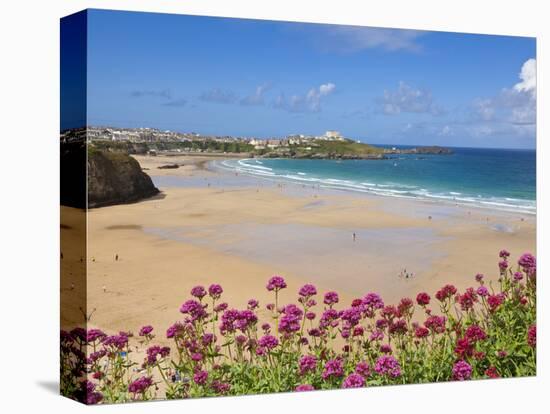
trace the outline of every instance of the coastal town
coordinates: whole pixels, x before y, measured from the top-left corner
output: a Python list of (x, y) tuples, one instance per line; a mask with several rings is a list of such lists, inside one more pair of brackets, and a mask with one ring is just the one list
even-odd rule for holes
[(451, 154), (451, 149), (435, 146), (400, 148), (392, 146), (379, 146), (363, 143), (359, 140), (346, 137), (339, 131), (330, 130), (318, 135), (297, 133), (282, 137), (271, 137), (265, 138), (251, 137), (207, 135), (195, 132), (178, 132), (145, 127), (137, 128), (121, 128), (109, 126), (89, 126), (85, 128), (68, 130), (61, 133), (61, 141), (67, 143), (75, 141), (84, 141), (100, 149), (118, 150), (130, 153), (156, 155), (160, 153), (167, 154), (173, 153), (204, 154), (247, 154), (251, 156), (272, 157), (305, 158), (373, 159), (385, 159), (387, 155), (396, 154)]
[(106, 140), (116, 142), (126, 142), (139, 143), (146, 142), (150, 143), (161, 142), (182, 142), (205, 141), (212, 141), (220, 143), (238, 143), (252, 145), (254, 149), (286, 147), (293, 145), (297, 145), (314, 144), (315, 140), (334, 141), (338, 141), (343, 142), (350, 139), (346, 138), (338, 131), (330, 130), (321, 135), (292, 134), (282, 138), (278, 138), (236, 137), (227, 135), (223, 136), (211, 135), (206, 135), (194, 132), (176, 132), (168, 130), (161, 130), (153, 128), (124, 128), (91, 126), (87, 128), (87, 137), (88, 141)]

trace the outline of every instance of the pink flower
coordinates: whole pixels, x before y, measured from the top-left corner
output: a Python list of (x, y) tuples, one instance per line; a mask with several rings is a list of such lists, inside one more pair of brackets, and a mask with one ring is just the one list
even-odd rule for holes
[(360, 375), (356, 373), (352, 373), (344, 380), (342, 384), (342, 388), (360, 388), (365, 386), (365, 379)]
[(86, 342), (91, 343), (96, 341), (97, 340), (101, 340), (106, 337), (105, 333), (99, 329), (91, 329), (87, 331), (86, 336)]
[(328, 305), (330, 306), (338, 303), (339, 301), (339, 297), (337, 293), (332, 291), (328, 292), (327, 292), (324, 297), (324, 304)]
[(408, 298), (402, 298), (399, 303), (397, 307), (398, 311), (399, 316), (406, 316), (412, 309), (414, 305), (412, 299)]
[(367, 362), (361, 361), (363, 362), (360, 362), (356, 365), (355, 372), (365, 378), (368, 378), (370, 375), (371, 374), (369, 365)]
[(498, 263), (500, 271), (503, 272), (505, 272), (507, 270), (508, 266), (508, 262), (505, 260), (503, 260)]
[(317, 363), (317, 359), (315, 356), (311, 355), (305, 355), (300, 358), (299, 363), (299, 371), (300, 375), (303, 375), (309, 372), (314, 372), (316, 369)]
[(491, 295), (487, 298), (487, 302), (489, 306), (491, 312), (493, 312), (497, 310), (504, 301), (505, 297), (502, 293), (500, 293), (495, 295)]
[(290, 334), (299, 331), (301, 328), (301, 322), (303, 315), (303, 311), (294, 304), (291, 304), (286, 306), (283, 310), (283, 315), (279, 322), (279, 331), (283, 333)]
[(536, 347), (536, 325), (534, 324), (530, 326), (528, 330), (527, 341), (530, 347), (534, 348)]
[(287, 287), (287, 285), (283, 277), (275, 275), (269, 279), (268, 283), (266, 287), (268, 291), (272, 291), (275, 290), (276, 292)]
[(353, 330), (352, 335), (355, 337), (362, 336), (364, 333), (364, 328), (361, 326), (355, 326)]
[(158, 357), (163, 358), (169, 355), (170, 353), (170, 348), (168, 347), (161, 347), (157, 345), (149, 347), (146, 351), (147, 355), (147, 363), (148, 365), (152, 365), (156, 364), (157, 360)]
[(468, 380), (471, 378), (472, 372), (472, 368), (468, 363), (463, 360), (458, 360), (454, 365), (452, 371), (452, 376), (453, 380), (464, 381), (464, 380)]
[(151, 334), (152, 330), (153, 332), (153, 327), (150, 325), (146, 325), (142, 327), (139, 332), (139, 336), (145, 336)]
[(223, 395), (229, 392), (232, 386), (228, 383), (222, 382), (218, 380), (214, 380), (211, 385), (213, 390), (217, 393)]
[(309, 384), (300, 384), (302, 385), (298, 385), (295, 389), (295, 391), (301, 392), (306, 391), (312, 391), (316, 389), (311, 385)]
[(447, 284), (436, 293), (436, 298), (440, 301), (442, 302), (456, 294), (457, 290), (455, 286), (448, 284)]
[(429, 329), (433, 332), (436, 333), (441, 333), (445, 332), (446, 317), (442, 316), (433, 315), (428, 317), (424, 323), (425, 327)]
[(381, 297), (377, 293), (371, 292), (366, 295), (362, 299), (365, 310), (365, 316), (369, 318), (373, 318), (376, 310), (384, 308), (384, 303)]
[(184, 333), (185, 329), (184, 325), (179, 322), (176, 322), (171, 326), (167, 329), (166, 336), (169, 339), (180, 336)]
[(455, 352), (460, 358), (469, 357), (473, 356), (474, 352), (474, 343), (471, 341), (466, 337), (462, 338), (457, 339), (457, 342), (455, 348)]
[(430, 297), (428, 293), (424, 292), (422, 292), (417, 295), (416, 300), (418, 304), (418, 305), (423, 306), (429, 305), (430, 301)]
[(308, 320), (312, 320), (315, 319), (316, 315), (314, 312), (308, 311), (305, 315)]
[(322, 374), (322, 378), (325, 380), (328, 379), (332, 377), (339, 377), (343, 376), (344, 372), (342, 361), (339, 359), (335, 359), (331, 360), (328, 360), (325, 365), (324, 370)]
[(380, 352), (386, 354), (391, 354), (393, 351), (390, 345), (386, 344), (382, 344), (381, 346), (380, 344)]
[(135, 394), (142, 394), (146, 392), (149, 387), (153, 384), (152, 378), (150, 377), (143, 376), (130, 383), (128, 387), (128, 391)]
[(199, 285), (200, 286), (196, 286), (191, 289), (191, 295), (200, 299), (202, 299), (207, 294), (205, 289), (204, 287)]
[(457, 301), (460, 305), (463, 311), (467, 311), (473, 308), (474, 304), (478, 301), (476, 292), (473, 288), (469, 287), (471, 288), (466, 289), (465, 293), (461, 295), (457, 295)]
[(317, 291), (315, 286), (311, 284), (307, 284), (303, 286), (302, 286), (299, 291), (299, 295), (303, 297), (308, 298), (317, 294)]
[(209, 287), (208, 291), (210, 296), (214, 299), (219, 299), (221, 295), (223, 292), (221, 285), (217, 284), (211, 284)]
[(477, 294), (482, 297), (485, 297), (489, 295), (489, 293), (488, 289), (484, 286), (479, 286), (476, 291)]
[(194, 382), (199, 385), (203, 385), (207, 382), (208, 376), (209, 375), (208, 372), (201, 370), (199, 370), (194, 374), (193, 379)]
[(191, 316), (192, 320), (199, 320), (204, 318), (208, 315), (201, 303), (194, 300), (187, 300), (180, 308), (180, 313), (187, 314)]
[(520, 258), (518, 261), (519, 266), (523, 269), (526, 274), (531, 276), (535, 274), (536, 272), (536, 259), (532, 254), (528, 253), (524, 253)]
[(428, 336), (429, 335), (429, 331), (427, 328), (420, 326), (415, 329), (415, 336), (418, 338), (424, 338)]
[(472, 325), (467, 328), (467, 329), (465, 334), (467, 338), (474, 342), (478, 341), (482, 341), (486, 339), (488, 337), (487, 336), (484, 330), (477, 325)]
[(380, 375), (387, 376), (394, 378), (401, 376), (401, 369), (399, 363), (393, 356), (387, 355), (383, 355), (378, 358), (376, 362), (374, 370)]
[(262, 337), (261, 337), (258, 342), (259, 346), (270, 350), (273, 349), (278, 346), (279, 342), (277, 338), (271, 335), (266, 335)]
[(485, 372), (485, 374), (487, 377), (495, 379), (496, 378), (500, 378), (500, 376), (496, 368), (497, 367), (492, 366), (488, 368), (487, 368)]

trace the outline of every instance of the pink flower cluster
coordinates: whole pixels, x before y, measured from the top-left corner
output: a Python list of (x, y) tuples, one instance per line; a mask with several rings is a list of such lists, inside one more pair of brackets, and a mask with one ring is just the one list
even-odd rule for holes
[[(155, 381), (164, 382), (166, 396), (179, 398), (286, 390), (306, 391), (331, 388), (357, 388), (371, 385), (452, 380), (462, 381), (474, 378), (495, 378), (524, 374), (535, 366), (536, 338), (535, 310), (536, 258), (528, 253), (521, 256), (515, 270), (510, 263), (510, 252), (500, 251), (498, 289), (483, 275), (477, 274), (474, 279), (478, 285), (459, 291), (453, 284), (446, 284), (435, 293), (435, 304), (428, 292), (420, 292), (413, 298), (403, 297), (396, 305), (386, 304), (377, 293), (371, 292), (338, 309), (340, 298), (333, 290), (322, 295), (322, 304), (317, 304), (318, 288), (307, 283), (297, 291), (297, 302), (279, 306), (281, 291), (288, 287), (284, 277), (274, 276), (267, 281), (266, 289), (275, 294), (275, 302), (264, 305), (273, 324), (260, 320), (267, 317), (257, 299), (249, 299), (245, 309), (232, 308), (221, 300), (223, 289), (219, 284), (196, 286), (190, 292), (192, 297), (180, 306), (182, 318), (167, 329), (166, 336), (173, 346), (152, 344), (154, 328), (150, 325), (140, 327), (137, 341), (146, 346), (140, 376), (133, 379), (128, 367), (135, 365), (130, 357), (132, 334), (127, 332), (109, 335), (98, 329), (61, 331), (62, 369), (62, 391), (89, 404), (119, 401), (126, 392), (134, 400), (153, 399), (158, 388)], [(440, 312), (434, 311), (429, 304), (439, 307)], [(511, 350), (521, 349), (517, 357)]]

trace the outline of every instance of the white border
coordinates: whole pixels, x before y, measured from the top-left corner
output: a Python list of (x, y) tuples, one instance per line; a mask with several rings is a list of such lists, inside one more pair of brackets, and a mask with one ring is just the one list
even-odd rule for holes
[(530, 0), (512, 2), (485, 0), (415, 0), (357, 1), (255, 0), (60, 0), (40, 1), (18, 0), (1, 2), (1, 78), (0, 101), (2, 105), (0, 179), (2, 192), (0, 270), (2, 281), (0, 292), (0, 369), (0, 388), (6, 412), (43, 411), (79, 413), (87, 408), (57, 396), (51, 389), (57, 378), (58, 330), (58, 207), (59, 49), (59, 18), (88, 7), (282, 20), (353, 24), (375, 26), (530, 36), (537, 36), (538, 86), (538, 210), (539, 311), (538, 315), (539, 371), (537, 378), (428, 385), (417, 385), (359, 390), (334, 391), (111, 406), (99, 408), (103, 412), (213, 412), (230, 413), (256, 410), (263, 413), (300, 412), (404, 411), (428, 413), (479, 412), (540, 412), (538, 408), (546, 399), (549, 387), (547, 337), (546, 333), (548, 310), (540, 305), (549, 302), (544, 279), (547, 262), (541, 252), (549, 251), (547, 213), (550, 203), (541, 183), (548, 182), (548, 169), (543, 166), (544, 157), (550, 150), (547, 143), (548, 122), (541, 114), (549, 114), (547, 76), (550, 38), (544, 1)]

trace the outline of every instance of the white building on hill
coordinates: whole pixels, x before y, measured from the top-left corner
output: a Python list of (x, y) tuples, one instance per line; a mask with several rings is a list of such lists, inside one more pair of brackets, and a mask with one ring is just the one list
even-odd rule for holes
[(321, 139), (324, 139), (330, 141), (344, 141), (344, 138), (339, 131), (331, 130), (327, 130), (324, 135)]

